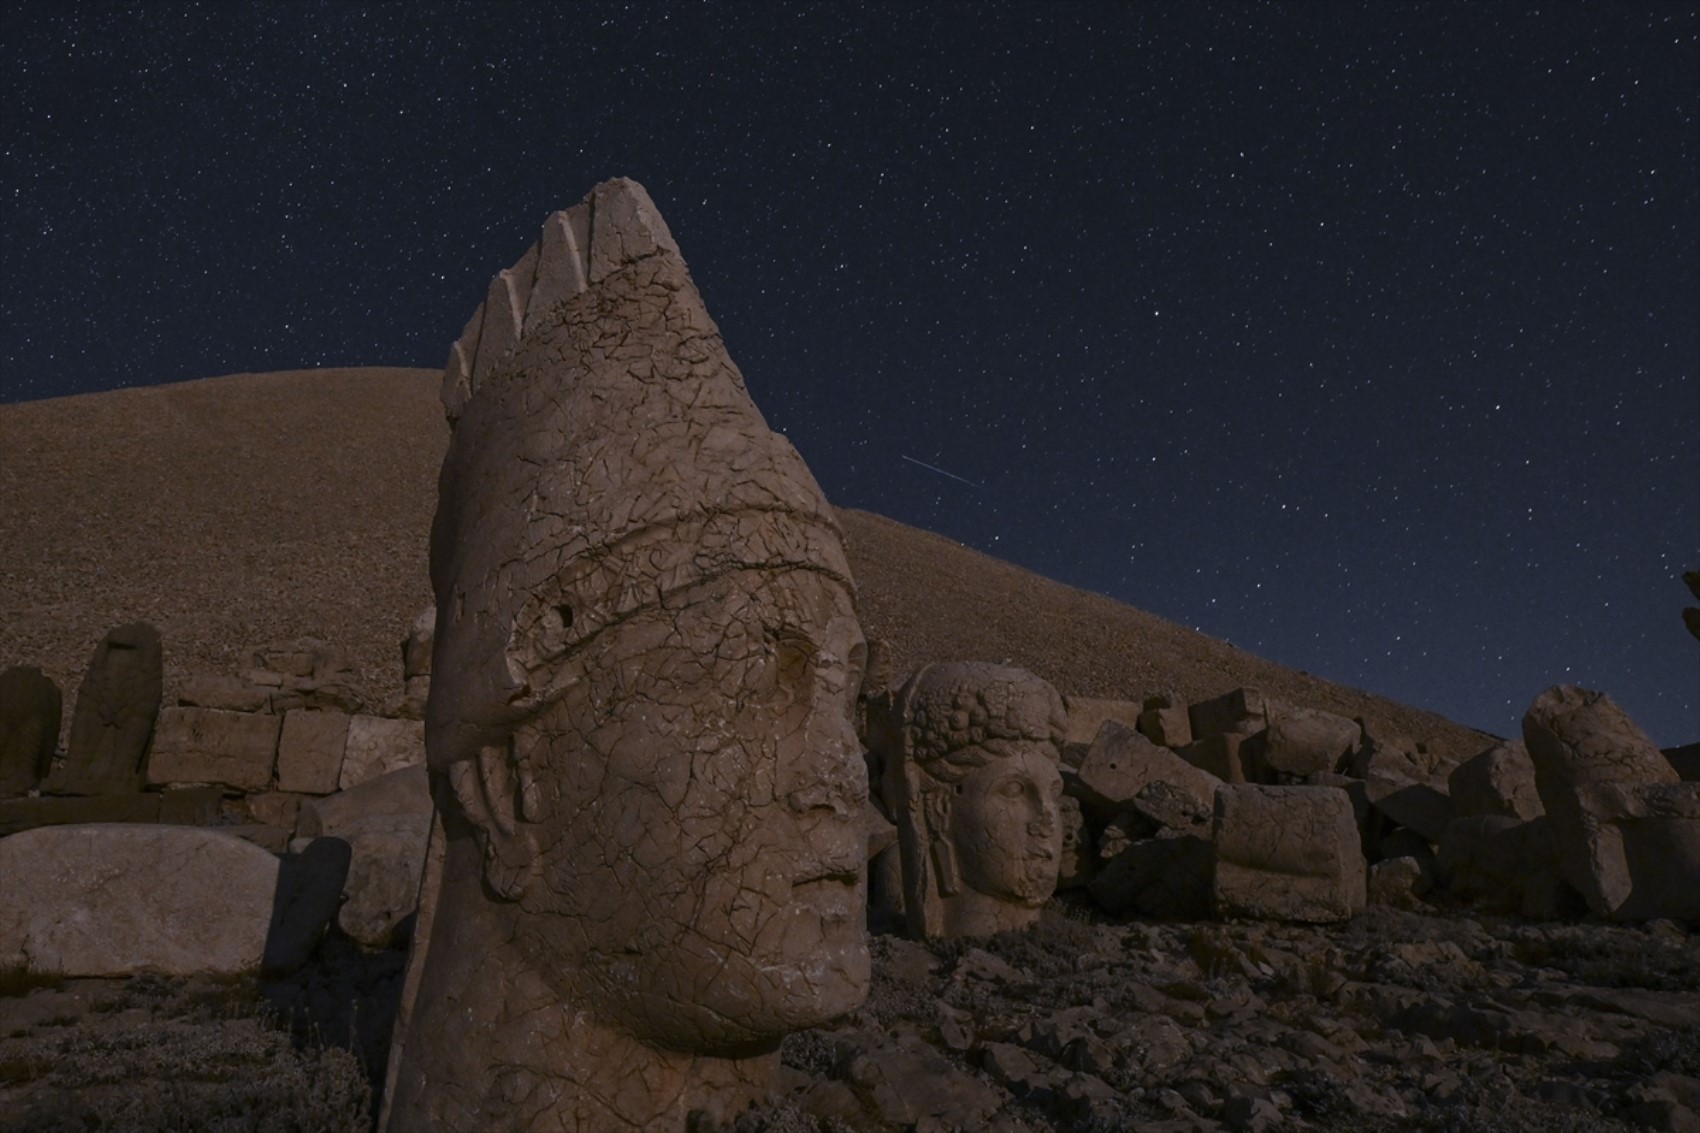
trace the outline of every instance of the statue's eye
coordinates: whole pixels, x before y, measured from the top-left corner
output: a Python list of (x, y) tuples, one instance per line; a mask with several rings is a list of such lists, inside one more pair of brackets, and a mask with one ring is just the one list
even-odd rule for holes
[(1025, 786), (1021, 780), (1012, 778), (1004, 781), (998, 788), (998, 794), (1008, 798), (1019, 798), (1025, 793)]

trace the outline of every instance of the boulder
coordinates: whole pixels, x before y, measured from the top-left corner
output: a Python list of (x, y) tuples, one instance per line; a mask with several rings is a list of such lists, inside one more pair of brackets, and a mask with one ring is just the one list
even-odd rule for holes
[(356, 714), (350, 718), (338, 782), (339, 789), (344, 790), (403, 768), (423, 764), (425, 760), (424, 723), (418, 720), (392, 719)]
[(92, 795), (140, 792), (146, 780), (145, 760), (162, 696), (162, 653), (159, 635), (151, 625), (139, 622), (116, 627), (97, 645), (78, 691), (65, 760), (49, 779), (49, 791), (55, 794)]
[(319, 795), (330, 794), (338, 789), (351, 718), (344, 712), (297, 709), (287, 713), (283, 718), (278, 747), (277, 776), (279, 790)]
[(1261, 754), (1264, 765), (1273, 773), (1300, 778), (1313, 774), (1336, 771), (1347, 761), (1361, 740), (1362, 728), (1356, 721), (1335, 714), (1308, 708), (1282, 706), (1271, 712)]
[(1364, 909), (1366, 901), (1366, 865), (1350, 800), (1344, 792), (1330, 787), (1229, 784), (1217, 790), (1214, 833), (1216, 860), (1213, 893), (1217, 916), (1319, 922), (1347, 920)]
[(70, 977), (126, 976), (146, 972), (174, 975), (235, 975), (258, 971), (265, 950), (279, 874), (277, 857), (218, 830), (191, 827), (102, 824), (44, 827), (0, 839), (0, 930), (0, 970), (19, 970), (32, 975)]
[(62, 717), (62, 698), (58, 686), (39, 669), (31, 666), (15, 666), (0, 673), (0, 799), (22, 796), (35, 789), (49, 773), (57, 746)]
[(159, 717), (148, 765), (148, 781), (153, 784), (184, 783), (219, 783), (241, 791), (262, 791), (271, 784), (276, 757), (280, 719), (272, 715), (193, 707), (164, 708)]
[(1134, 729), (1112, 720), (1105, 723), (1087, 752), (1070, 787), (1081, 800), (1086, 811), (1102, 821), (1128, 808), (1142, 789), (1154, 782), (1164, 782), (1190, 796), (1201, 810), (1209, 811), (1220, 778), (1189, 763), (1172, 751), (1155, 744)]
[(1257, 780), (1262, 776), (1261, 748), (1267, 732), (1220, 731), (1197, 740), (1180, 749), (1177, 754), (1185, 761), (1224, 782), (1237, 783)]
[(1452, 771), (1448, 780), (1448, 792), (1457, 816), (1503, 816), (1529, 821), (1545, 813), (1536, 785), (1534, 765), (1522, 743), (1506, 740), (1460, 764)]
[(342, 930), (368, 949), (387, 947), (398, 924), (415, 910), (433, 809), (426, 768), (420, 763), (373, 779), (331, 796), (307, 800), (301, 804), (293, 846), (302, 847), (316, 838), (336, 838), (348, 843), (352, 855), (347, 871), (346, 899), (336, 917)]
[(1449, 825), (1437, 847), (1437, 863), (1443, 885), (1452, 896), (1488, 910), (1542, 918), (1556, 916), (1566, 902), (1560, 888), (1558, 853), (1549, 820), (1545, 816), (1526, 821), (1503, 815), (1476, 815), (1457, 818)]
[(1535, 699), (1523, 720), (1524, 741), (1535, 768), (1537, 789), (1548, 814), (1559, 850), (1561, 874), (1597, 915), (1626, 919), (1666, 917), (1682, 920), (1700, 919), (1700, 784), (1684, 783), (1646, 734), (1607, 695), (1571, 686), (1555, 686)]

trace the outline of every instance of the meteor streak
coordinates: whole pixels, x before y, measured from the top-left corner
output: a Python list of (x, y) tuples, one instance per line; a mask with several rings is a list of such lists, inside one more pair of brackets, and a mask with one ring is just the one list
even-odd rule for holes
[(975, 488), (980, 488), (984, 486), (953, 473), (913, 458), (905, 454), (900, 454), (901, 459)]

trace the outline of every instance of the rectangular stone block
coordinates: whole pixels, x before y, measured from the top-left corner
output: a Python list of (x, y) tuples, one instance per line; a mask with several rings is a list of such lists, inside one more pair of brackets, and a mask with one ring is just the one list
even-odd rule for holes
[(1189, 713), (1192, 734), (1195, 740), (1202, 740), (1219, 734), (1232, 732), (1249, 733), (1259, 731), (1267, 725), (1267, 700), (1258, 689), (1241, 687), (1214, 698), (1191, 705)]
[(1090, 745), (1098, 736), (1099, 731), (1106, 721), (1115, 721), (1130, 729), (1136, 727), (1142, 710), (1140, 704), (1131, 701), (1070, 696), (1064, 698), (1068, 721), (1065, 744)]
[(1188, 709), (1184, 706), (1149, 707), (1140, 713), (1137, 729), (1155, 743), (1173, 749), (1179, 749), (1193, 742), (1193, 736)]
[(148, 765), (148, 779), (151, 784), (186, 783), (219, 783), (241, 790), (262, 790), (271, 783), (276, 757), (279, 732), (279, 718), (268, 715), (199, 708), (167, 708), (160, 712)]
[(1257, 757), (1263, 740), (1264, 733), (1219, 732), (1185, 746), (1176, 753), (1187, 762), (1227, 783), (1240, 783), (1255, 779), (1261, 765)]
[(293, 710), (284, 715), (278, 751), (278, 788), (283, 791), (321, 795), (338, 790), (350, 719), (346, 713), (333, 711)]
[(1345, 792), (1330, 787), (1225, 785), (1217, 791), (1214, 830), (1216, 857), (1213, 894), (1218, 916), (1322, 923), (1348, 919), (1365, 909), (1367, 893), (1367, 869), (1350, 799)]
[(424, 726), (422, 721), (357, 715), (349, 719), (347, 739), (338, 783), (339, 789), (345, 789), (393, 771), (425, 762)]

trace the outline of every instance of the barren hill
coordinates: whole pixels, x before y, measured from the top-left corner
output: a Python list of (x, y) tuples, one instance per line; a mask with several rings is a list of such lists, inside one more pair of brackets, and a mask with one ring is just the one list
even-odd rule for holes
[[(430, 602), (426, 546), (447, 432), (437, 398), (437, 370), (366, 368), (252, 374), (0, 406), (0, 666), (37, 663), (66, 689), (67, 715), (88, 654), (109, 627), (140, 617), (159, 628), (165, 645), (167, 696), (190, 672), (241, 672), (251, 646), (303, 636), (320, 637), (346, 650), (374, 701), (399, 686), (399, 643), (412, 616)], [(1284, 699), (1375, 719), (1450, 752), (1470, 753), (1488, 745), (1483, 735), (1426, 712), (1289, 670), (1184, 627), (1104, 597), (1056, 583), (943, 538), (866, 512), (842, 511), (868, 636), (887, 641), (897, 678), (925, 660), (1008, 660), (1043, 675), (1067, 694), (1132, 697), (1167, 688), (1192, 700), (1249, 683)]]

